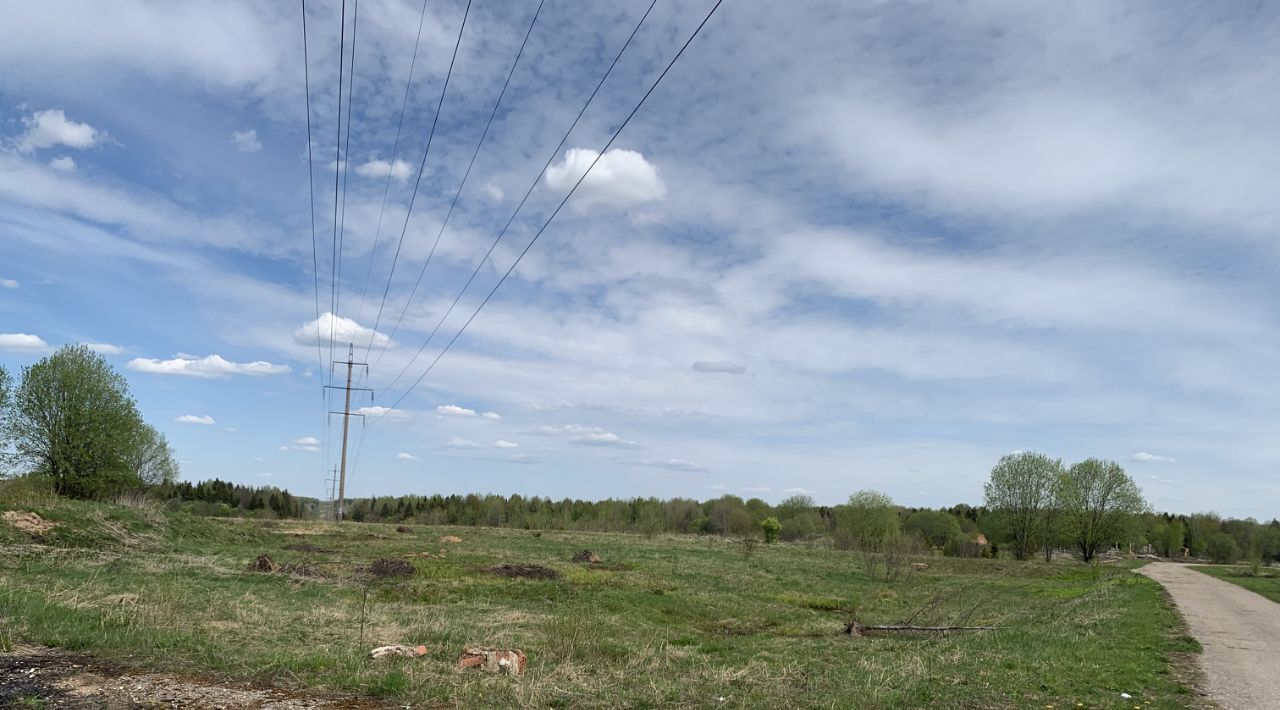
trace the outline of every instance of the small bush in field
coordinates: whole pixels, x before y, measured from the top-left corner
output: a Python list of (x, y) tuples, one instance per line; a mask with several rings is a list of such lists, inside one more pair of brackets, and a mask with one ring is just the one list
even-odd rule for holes
[(782, 525), (776, 517), (771, 516), (764, 519), (760, 524), (764, 535), (765, 542), (771, 544), (777, 542), (779, 538), (782, 529)]

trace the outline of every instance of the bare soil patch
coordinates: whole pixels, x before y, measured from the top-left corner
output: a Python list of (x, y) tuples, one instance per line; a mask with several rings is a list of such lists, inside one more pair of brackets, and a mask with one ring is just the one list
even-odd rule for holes
[(308, 542), (301, 542), (284, 546), (284, 549), (314, 554), (329, 554), (336, 553), (336, 550), (328, 548), (321, 547)]
[(113, 664), (90, 656), (74, 654), (39, 646), (18, 646), (13, 651), (0, 656), (0, 707), (36, 707), (63, 710), (131, 710), (145, 708), (192, 708), (198, 710), (225, 710), (235, 708), (252, 708), (266, 710), (302, 710), (308, 708), (354, 708), (360, 710), (390, 707), (370, 700), (328, 693), (272, 688), (245, 683), (226, 683), (216, 679), (146, 671)]
[(562, 578), (559, 571), (538, 565), (522, 565), (502, 564), (488, 568), (486, 571), (492, 574), (510, 578), (554, 580)]

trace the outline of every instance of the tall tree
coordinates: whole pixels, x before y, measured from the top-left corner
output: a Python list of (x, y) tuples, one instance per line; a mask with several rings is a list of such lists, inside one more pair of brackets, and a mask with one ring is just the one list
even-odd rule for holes
[(10, 439), (8, 423), (12, 396), (12, 381), (10, 375), (4, 367), (0, 365), (0, 477), (9, 473), (7, 464), (10, 457), (9, 444)]
[(136, 475), (140, 482), (149, 486), (163, 485), (175, 482), (179, 476), (180, 469), (172, 448), (163, 434), (150, 425), (143, 423), (137, 429), (127, 457), (128, 470)]
[(1062, 480), (1061, 495), (1064, 533), (1086, 562), (1091, 561), (1103, 545), (1120, 539), (1139, 514), (1146, 512), (1147, 506), (1140, 489), (1120, 465), (1114, 462), (1091, 458), (1071, 466)]
[(1047, 555), (1051, 553), (1051, 532), (1054, 528), (1057, 489), (1064, 470), (1061, 461), (1036, 452), (1023, 452), (1003, 456), (992, 470), (990, 478), (984, 488), (985, 505), (997, 513), (1008, 530), (1011, 540), (1011, 548), (1017, 560), (1026, 560), (1044, 544)]
[(83, 345), (65, 347), (23, 370), (22, 381), (15, 394), (9, 427), (18, 461), (34, 473), (49, 476), (57, 493), (77, 497), (97, 497), (117, 493), (139, 483), (137, 474), (129, 465), (143, 423), (123, 377), (113, 370), (106, 360)]

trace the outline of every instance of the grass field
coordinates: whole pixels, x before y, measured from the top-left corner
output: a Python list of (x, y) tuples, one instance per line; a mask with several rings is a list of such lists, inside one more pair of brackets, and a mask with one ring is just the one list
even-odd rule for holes
[(1249, 567), (1245, 566), (1193, 566), (1195, 570), (1210, 575), (1253, 591), (1275, 602), (1280, 602), (1280, 570), (1263, 567), (1259, 576), (1248, 575)]
[[(267, 527), (252, 521), (206, 520), (123, 506), (29, 500), (23, 507), (59, 524), (36, 539), (0, 522), (0, 647), (27, 641), (180, 672), (212, 673), (294, 687), (315, 686), (431, 707), (979, 707), (983, 708), (1184, 707), (1195, 704), (1173, 670), (1177, 654), (1195, 651), (1157, 584), (1126, 569), (934, 558), (903, 583), (870, 582), (851, 555), (817, 546), (745, 544), (719, 538), (417, 527), (399, 534), (391, 526), (284, 522)], [(455, 669), (459, 650), (469, 644), (521, 648), (529, 657), (528, 673), (518, 680)], [(852, 612), (863, 623), (947, 624), (996, 625), (1000, 630), (942, 634), (848, 636), (843, 624)], [(370, 585), (363, 641), (359, 622), (366, 581), (359, 568), (380, 557), (411, 560), (414, 576)], [(543, 565), (563, 575), (555, 580), (511, 579), (485, 571), (497, 564)], [(422, 659), (365, 660), (373, 645), (402, 642), (429, 646)], [(301, 566), (307, 574), (252, 572), (246, 566), (262, 553)], [(572, 563), (570, 556), (587, 547), (604, 558), (597, 566)], [(441, 543), (443, 535), (457, 535), (462, 543)], [(330, 552), (302, 552), (299, 544)]]

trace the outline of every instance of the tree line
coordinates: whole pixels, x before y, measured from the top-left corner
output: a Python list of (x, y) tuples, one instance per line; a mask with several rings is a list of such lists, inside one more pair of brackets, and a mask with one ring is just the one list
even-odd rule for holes
[(172, 449), (164, 435), (143, 420), (125, 380), (102, 357), (83, 345), (69, 345), (23, 369), (16, 384), (6, 370), (0, 366), (0, 474), (6, 470), (46, 479), (57, 494), (79, 498), (107, 498), (176, 480), (180, 472)]

